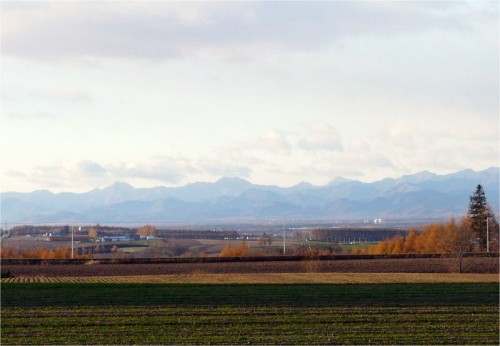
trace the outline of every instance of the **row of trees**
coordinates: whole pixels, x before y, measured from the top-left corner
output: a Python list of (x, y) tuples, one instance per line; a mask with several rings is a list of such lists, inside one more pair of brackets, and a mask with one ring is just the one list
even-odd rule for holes
[(23, 251), (15, 249), (9, 248), (4, 248), (0, 249), (0, 258), (13, 258), (36, 259), (67, 259), (71, 258), (71, 253), (70, 249), (63, 247), (58, 248), (50, 250), (41, 248), (32, 249), (28, 249)]
[(310, 240), (323, 241), (335, 243), (346, 242), (350, 240), (376, 241), (378, 241), (392, 237), (398, 234), (406, 234), (406, 230), (399, 228), (373, 227), (332, 227), (328, 228), (325, 227), (321, 228), (316, 228), (311, 230), (310, 235)]
[[(169, 239), (235, 239), (239, 236), (237, 231), (231, 230), (216, 231), (212, 230), (186, 229), (158, 229), (153, 225), (145, 225), (135, 230), (131, 229), (127, 229), (127, 232), (121, 234), (132, 234), (134, 231), (137, 235), (144, 236), (157, 236)], [(96, 225), (88, 229), (88, 234), (89, 238), (95, 239), (100, 235), (104, 235), (109, 233), (103, 227)]]
[[(143, 236), (156, 235), (157, 231), (156, 232), (156, 227), (152, 225), (146, 225), (139, 228), (138, 227), (137, 233), (138, 235)], [(95, 226), (97, 227), (92, 227), (88, 229), (88, 237), (92, 239), (97, 239), (97, 238), (102, 231), (100, 229), (99, 225)]]
[(453, 219), (444, 224), (432, 224), (424, 227), (422, 231), (411, 230), (406, 237), (399, 235), (381, 242), (372, 247), (354, 248), (352, 254), (391, 254), (414, 253), (446, 253), (455, 254), (459, 260), (460, 271), (462, 271), (462, 259), (465, 253), (474, 251), (481, 252), (493, 250), (495, 252), (499, 252), (499, 225), (491, 208), (487, 203), (483, 187), (478, 185), (475, 191), (471, 196), (467, 216), (463, 218), (458, 222)]
[(432, 224), (424, 227), (422, 231), (411, 230), (406, 237), (399, 235), (381, 242), (374, 246), (360, 249), (358, 248), (353, 249), (352, 253), (357, 254), (380, 254), (427, 253), (451, 253), (464, 252), (470, 250), (473, 244), (474, 235), (471, 228), (469, 218), (464, 218), (459, 222), (452, 220), (445, 224)]

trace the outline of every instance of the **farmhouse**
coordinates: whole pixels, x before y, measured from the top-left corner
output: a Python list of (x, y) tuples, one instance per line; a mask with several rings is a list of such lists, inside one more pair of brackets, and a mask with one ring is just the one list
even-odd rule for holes
[(128, 241), (132, 239), (128, 236), (104, 236), (96, 239), (97, 242), (109, 242), (124, 241)]

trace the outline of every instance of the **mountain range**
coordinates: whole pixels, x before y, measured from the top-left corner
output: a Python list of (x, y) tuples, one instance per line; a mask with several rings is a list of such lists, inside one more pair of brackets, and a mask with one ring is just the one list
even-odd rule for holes
[(499, 167), (494, 167), (481, 171), (465, 170), (445, 175), (439, 175), (425, 171), (395, 179), (389, 178), (370, 183), (338, 178), (329, 184), (320, 186), (303, 183), (287, 188), (270, 185), (257, 185), (240, 178), (223, 178), (214, 183), (198, 182), (179, 187), (136, 188), (123, 182), (117, 182), (108, 187), (83, 193), (64, 192), (55, 194), (46, 190), (38, 190), (30, 193), (10, 192), (1, 193), (1, 222), (10, 224), (71, 223), (98, 223), (102, 224), (174, 222), (179, 223), (202, 222), (260, 221), (279, 218), (308, 220), (387, 219), (421, 219), (459, 217), (467, 212), (469, 198), (478, 184), (483, 185), (489, 203), (498, 216), (499, 204)]

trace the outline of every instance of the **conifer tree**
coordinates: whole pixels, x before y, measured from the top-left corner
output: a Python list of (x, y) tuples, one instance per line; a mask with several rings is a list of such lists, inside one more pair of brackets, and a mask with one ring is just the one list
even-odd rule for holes
[(487, 202), (485, 194), (483, 187), (479, 184), (476, 188), (475, 192), (470, 196), (470, 199), (468, 211), (468, 217), (470, 218), (470, 222), (471, 228), (479, 243), (480, 249), (482, 252), (486, 247), (486, 220), (489, 215)]

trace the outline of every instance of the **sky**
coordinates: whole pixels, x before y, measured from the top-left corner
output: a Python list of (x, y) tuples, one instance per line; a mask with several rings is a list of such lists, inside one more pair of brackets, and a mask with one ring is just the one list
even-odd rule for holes
[(304, 182), (322, 186), (340, 177), (368, 182), (428, 170), (441, 175), (467, 169), (480, 170), (499, 165), (499, 3), (495, 1), (376, 1), (260, 2), (205, 1), (201, 2), (145, 1), (1, 1), (1, 140), (0, 191), (31, 191), (39, 189), (80, 192), (122, 181), (137, 187), (179, 186), (198, 181), (214, 182), (222, 177), (239, 177), (255, 183), (289, 186)]

